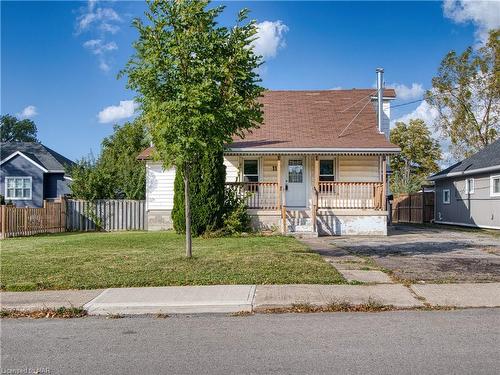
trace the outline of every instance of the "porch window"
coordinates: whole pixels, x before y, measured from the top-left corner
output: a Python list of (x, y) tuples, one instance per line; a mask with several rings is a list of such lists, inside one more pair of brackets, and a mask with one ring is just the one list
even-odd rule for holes
[(254, 159), (252, 160), (244, 160), (243, 177), (243, 181), (246, 182), (258, 182), (259, 180), (258, 167), (258, 160)]
[(30, 200), (32, 196), (32, 177), (5, 177), (5, 191), (6, 189), (5, 195), (6, 199), (21, 200)]
[(320, 160), (320, 162), (319, 181), (335, 181), (334, 166), (334, 160)]

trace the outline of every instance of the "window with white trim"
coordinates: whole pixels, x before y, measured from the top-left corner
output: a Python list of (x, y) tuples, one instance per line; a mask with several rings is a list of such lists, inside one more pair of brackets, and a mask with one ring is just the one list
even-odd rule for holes
[(5, 199), (14, 200), (32, 200), (32, 177), (5, 177)]
[(495, 196), (500, 196), (500, 175), (495, 175), (497, 176), (490, 176), (490, 196), (494, 197)]
[(475, 183), (474, 178), (467, 178), (465, 182), (465, 193), (468, 194), (473, 194), (474, 192), (474, 185)]
[(256, 159), (246, 159), (245, 161), (244, 159), (243, 172), (243, 182), (258, 182), (259, 180), (258, 165), (258, 160)]
[(320, 160), (319, 173), (319, 181), (324, 181), (326, 182), (331, 181), (335, 181), (335, 166), (333, 158), (328, 160)]
[(443, 189), (442, 194), (442, 199), (444, 204), (450, 204), (450, 190), (448, 189)]

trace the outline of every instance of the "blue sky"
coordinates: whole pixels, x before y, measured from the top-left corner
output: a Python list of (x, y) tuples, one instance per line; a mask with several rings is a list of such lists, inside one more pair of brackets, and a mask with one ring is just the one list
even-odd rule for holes
[[(375, 81), (375, 67), (384, 66), (386, 84), (398, 88), (398, 104), (422, 98), (423, 90), (428, 88), (442, 58), (451, 49), (461, 51), (468, 46), (480, 43), (488, 27), (499, 27), (498, 18), (491, 14), (500, 9), (494, 2), (470, 4), (452, 1), (445, 4), (436, 1), (420, 2), (280, 2), (229, 2), (220, 22), (227, 25), (232, 24), (238, 10), (245, 7), (252, 9), (251, 16), (260, 23), (258, 48), (266, 57), (266, 63), (262, 70), (263, 86), (272, 89), (320, 89), (372, 87)], [(134, 93), (126, 89), (126, 80), (115, 77), (133, 52), (131, 45), (137, 35), (130, 25), (132, 18), (142, 16), (146, 5), (142, 2), (67, 2), (1, 2), (1, 112), (31, 118), (37, 123), (41, 142), (70, 158), (77, 159), (92, 151), (98, 154), (102, 138), (112, 133), (114, 123), (122, 124), (132, 112)], [(431, 122), (433, 113), (423, 102), (394, 109), (393, 119), (417, 115)]]

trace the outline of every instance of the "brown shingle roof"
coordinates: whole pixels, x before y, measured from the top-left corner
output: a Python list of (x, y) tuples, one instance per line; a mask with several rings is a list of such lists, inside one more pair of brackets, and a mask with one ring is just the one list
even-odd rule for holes
[[(252, 148), (385, 148), (396, 148), (378, 130), (374, 104), (370, 103), (370, 97), (377, 94), (375, 89), (353, 89), (351, 90), (302, 91), (266, 91), (261, 101), (264, 106), (264, 122), (261, 127), (248, 132), (244, 139), (234, 137), (234, 143), (229, 146), (233, 149)], [(384, 97), (395, 98), (394, 89), (385, 89)]]
[[(398, 148), (386, 139), (384, 135), (379, 133), (377, 123), (376, 112), (371, 97), (376, 95), (376, 89), (354, 89), (350, 90), (300, 91), (266, 91), (260, 100), (264, 107), (264, 122), (260, 128), (247, 132), (244, 139), (235, 136), (231, 149), (296, 149), (300, 148), (349, 149), (377, 149)], [(137, 157), (141, 160), (150, 158), (153, 148), (149, 147)], [(384, 97), (395, 98), (395, 91), (391, 89), (384, 89)]]

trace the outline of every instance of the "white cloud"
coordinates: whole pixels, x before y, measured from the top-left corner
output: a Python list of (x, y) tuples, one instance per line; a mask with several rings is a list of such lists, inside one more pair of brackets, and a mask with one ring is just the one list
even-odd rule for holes
[[(90, 33), (94, 38), (83, 43), (83, 47), (98, 57), (99, 67), (102, 71), (106, 72), (110, 70), (110, 59), (109, 54), (113, 51), (118, 49), (117, 44), (113, 41), (108, 41), (107, 34), (116, 34), (120, 29), (119, 25), (122, 21), (121, 17), (113, 8), (109, 7), (99, 6), (98, 0), (89, 0), (86, 6), (79, 9), (79, 15), (76, 19), (75, 27), (77, 35), (84, 33)], [(96, 34), (99, 37), (95, 38)]]
[(114, 34), (119, 30), (119, 26), (115, 23), (122, 22), (121, 18), (115, 10), (111, 8), (97, 7), (97, 1), (88, 1), (87, 8), (82, 8), (81, 14), (77, 18), (76, 30), (78, 34), (88, 30), (94, 25), (104, 31)]
[(344, 89), (340, 86), (336, 86), (336, 87), (331, 88), (331, 90), (340, 90)]
[(30, 106), (25, 107), (21, 112), (17, 114), (18, 117), (22, 119), (32, 118), (38, 114), (36, 107), (32, 105), (28, 105)]
[(120, 101), (119, 106), (110, 106), (105, 108), (99, 112), (98, 117), (100, 123), (109, 123), (114, 122), (131, 117), (135, 114), (134, 113), (138, 106), (139, 105), (132, 100)]
[(392, 121), (392, 126), (397, 122), (403, 122), (408, 123), (410, 119), (420, 119), (424, 121), (431, 130), (434, 125), (435, 120), (438, 118), (439, 114), (437, 109), (430, 105), (426, 101), (422, 101), (415, 110), (400, 117)]
[(460, 0), (445, 0), (443, 4), (444, 16), (450, 19), (457, 23), (473, 23), (476, 28), (476, 38), (480, 43), (484, 43), (487, 39), (489, 30), (499, 28), (500, 26), (500, 1), (482, 1)]
[(107, 52), (115, 50), (119, 49), (118, 48), (117, 44), (113, 41), (111, 42), (105, 43), (100, 39), (94, 39), (86, 41), (86, 42), (82, 45), (96, 55), (102, 55)]
[(403, 84), (394, 83), (387, 86), (395, 89), (398, 99), (406, 100), (410, 100), (420, 98), (424, 95), (424, 90), (422, 84), (414, 83), (409, 87)]
[(253, 42), (255, 54), (263, 56), (264, 60), (276, 57), (278, 50), (286, 46), (284, 35), (289, 29), (282, 21), (278, 20), (279, 21), (264, 21), (257, 24), (257, 29), (256, 40)]

